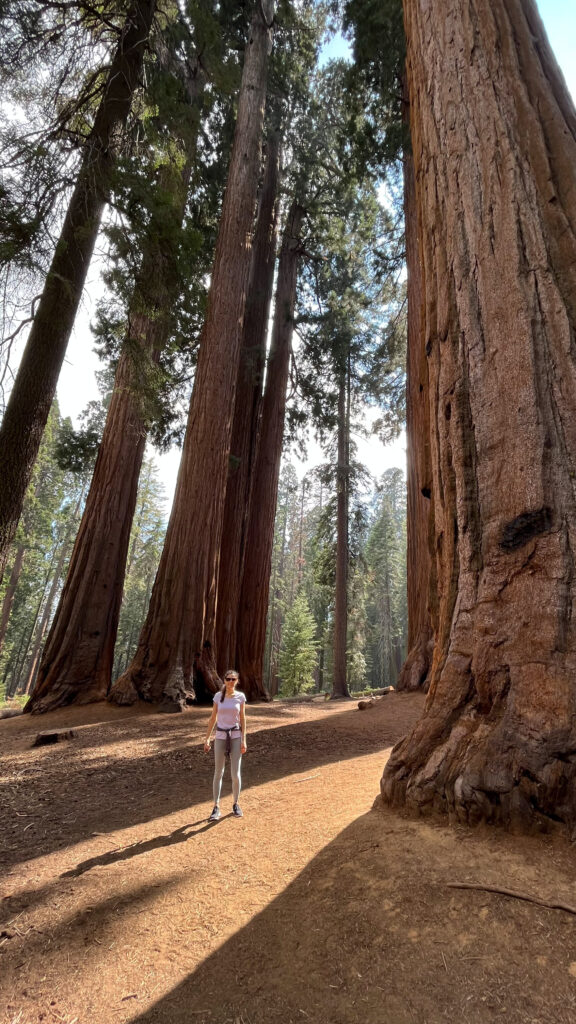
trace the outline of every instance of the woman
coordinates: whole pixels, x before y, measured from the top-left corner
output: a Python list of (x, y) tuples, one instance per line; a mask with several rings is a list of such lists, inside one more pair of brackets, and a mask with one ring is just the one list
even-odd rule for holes
[(225, 673), (225, 686), (213, 697), (213, 709), (208, 725), (207, 735), (204, 744), (204, 751), (209, 752), (213, 729), (216, 724), (216, 734), (214, 742), (215, 769), (213, 783), (214, 806), (208, 821), (217, 821), (221, 818), (220, 803), (220, 796), (226, 753), (230, 753), (233, 794), (233, 803), (232, 814), (241, 818), (243, 814), (238, 802), (241, 785), (241, 757), (246, 751), (245, 694), (235, 689), (239, 678), (237, 671), (230, 670)]

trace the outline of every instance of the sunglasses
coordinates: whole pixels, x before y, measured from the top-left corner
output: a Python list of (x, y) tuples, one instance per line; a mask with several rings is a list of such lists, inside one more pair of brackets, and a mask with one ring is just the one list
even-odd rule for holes
[(225, 681), (236, 681), (238, 677), (234, 676), (226, 676), (225, 679)]

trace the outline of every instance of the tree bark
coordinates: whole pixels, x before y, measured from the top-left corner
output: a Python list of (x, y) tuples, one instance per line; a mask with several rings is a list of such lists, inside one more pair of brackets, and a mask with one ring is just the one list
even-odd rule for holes
[[(110, 687), (132, 521), (136, 505), (139, 479), (145, 450), (149, 417), (144, 396), (149, 387), (149, 379), (168, 337), (170, 308), (176, 297), (178, 282), (173, 263), (174, 236), (182, 223), (195, 151), (196, 134), (187, 134), (188, 157), (183, 168), (179, 165), (180, 151), (173, 162), (169, 160), (159, 169), (158, 186), (172, 201), (164, 207), (162, 224), (153, 219), (130, 307), (128, 333), (124, 341), (116, 373), (112, 397), (90, 487), (62, 593), (41, 659), (36, 686), (25, 711), (40, 713), (71, 703), (88, 703), (105, 699)], [(197, 101), (204, 83), (196, 76), (197, 89), (190, 101)]]
[(269, 698), (262, 680), (275, 519), (285, 416), (286, 394), (289, 374), (300, 245), (300, 235), (304, 210), (294, 199), (288, 214), (279, 261), (272, 340), (268, 363), (249, 520), (246, 543), (246, 552), (239, 604), (238, 647), (238, 666), (242, 688), (249, 700)]
[(406, 258), (408, 272), (407, 285), (408, 318), (407, 339), (406, 423), (407, 443), (407, 593), (408, 615), (408, 655), (397, 680), (397, 690), (410, 691), (427, 688), (433, 642), (429, 608), (429, 590), (431, 566), (429, 546), (430, 494), (429, 396), (424, 333), (422, 281), (413, 158), (411, 148), (406, 146), (403, 163)]
[(347, 392), (348, 370), (342, 370), (340, 375), (338, 405), (338, 460), (336, 477), (337, 499), (336, 530), (336, 558), (333, 657), (333, 679), (331, 699), (349, 698), (350, 694), (347, 683), (347, 635), (348, 613), (348, 502), (349, 480)]
[(234, 142), (218, 237), (207, 310), (172, 513), (146, 619), (132, 663), (112, 689), (110, 698), (122, 702), (143, 698), (151, 701), (179, 700), (192, 686), (193, 660), (201, 655), (207, 640), (213, 647), (213, 636), (206, 635), (206, 610), (214, 607), (235, 389), (237, 377), (242, 327), (251, 256), (250, 244), (257, 190), (273, 3), (269, 0), (257, 7), (246, 49)]
[(222, 673), (236, 663), (238, 599), (241, 584), (245, 537), (248, 520), (266, 351), (266, 341), (273, 286), (277, 239), (280, 138), (277, 129), (268, 134), (265, 177), (260, 198), (253, 248), (250, 285), (245, 310), (239, 371), (237, 385), (220, 554), (216, 628), (216, 649), (219, 669)]
[(133, 0), (110, 69), (92, 130), (86, 143), (82, 162), (60, 236), (0, 429), (0, 580), (4, 570), (8, 549), (16, 530), (26, 492), (48, 417), (69, 338), (80, 300), (109, 190), (118, 138), (126, 122), (134, 93), (140, 80), (144, 55), (155, 7), (155, 0)]
[(414, 730), (394, 751), (381, 781), (384, 800), (424, 810), (440, 809), (463, 823), (488, 820), (528, 829), (560, 822), (576, 826), (576, 649), (574, 552), (576, 540), (576, 418), (574, 414), (576, 298), (576, 115), (532, 0), (497, 0), (479, 7), (470, 0), (438, 4), (432, 16), (425, 0), (405, 0), (412, 135), (423, 268), (426, 350), (428, 354), (437, 604), (434, 614), (435, 647), (426, 713)]

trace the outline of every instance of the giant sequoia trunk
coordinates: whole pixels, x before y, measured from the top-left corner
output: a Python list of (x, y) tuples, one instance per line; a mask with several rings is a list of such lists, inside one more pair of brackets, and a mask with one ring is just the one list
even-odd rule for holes
[(287, 385), (289, 374), (300, 244), (300, 234), (304, 211), (295, 200), (288, 213), (279, 262), (273, 329), (255, 468), (238, 616), (238, 665), (243, 689), (249, 700), (267, 699), (263, 679), (263, 668), (276, 508), (284, 426)]
[(428, 372), (426, 362), (422, 300), (422, 281), (413, 157), (410, 147), (406, 147), (404, 155), (404, 201), (407, 277), (408, 324), (407, 333), (407, 387), (406, 418), (407, 446), (407, 563), (408, 655), (397, 680), (397, 689), (410, 691), (426, 687), (431, 660), (432, 636), (429, 607), (429, 590), (431, 567), (429, 544), (430, 494), (428, 388)]
[[(251, 259), (251, 238), (257, 190), (273, 2), (258, 4), (247, 43), (229, 175), (224, 199), (206, 315), (172, 513), (146, 619), (133, 662), (112, 689), (110, 698), (119, 702), (133, 701), (139, 696), (147, 700), (177, 702), (191, 686), (194, 660), (212, 650), (213, 637), (206, 635), (206, 611), (214, 607), (233, 409), (245, 302)], [(210, 689), (215, 689), (212, 654), (207, 659), (207, 673), (202, 673)]]
[(437, 599), (434, 615), (435, 648), (426, 713), (415, 729), (394, 751), (381, 781), (384, 799), (422, 809), (443, 809), (460, 821), (496, 820), (526, 828), (554, 820), (576, 825), (576, 649), (574, 556), (576, 543), (576, 375), (574, 342), (576, 323), (576, 116), (532, 0), (494, 0), (489, 4), (438, 2), (433, 11), (425, 0), (405, 0), (412, 134), (423, 267), (426, 349), (428, 355)]
[(236, 394), (220, 554), (216, 631), (217, 660), (221, 673), (236, 663), (238, 599), (242, 574), (245, 535), (248, 519), (266, 351), (266, 340), (276, 258), (280, 139), (277, 131), (271, 131), (268, 136), (265, 172), (254, 239), (250, 282), (244, 320), (240, 362)]
[[(136, 505), (138, 485), (144, 455), (149, 418), (143, 397), (150, 386), (149, 377), (168, 338), (171, 307), (178, 294), (178, 277), (174, 263), (175, 238), (183, 220), (195, 147), (195, 132), (187, 135), (188, 155), (183, 169), (180, 165), (180, 154), (160, 167), (157, 186), (169, 200), (162, 207), (162, 223), (153, 217), (129, 313), (129, 329), (123, 345), (115, 377), (114, 388), (90, 489), (70, 562), (66, 581), (41, 659), (36, 686), (25, 710), (38, 714), (68, 703), (88, 703), (104, 699), (110, 687), (131, 527)], [(196, 77), (196, 94), (190, 99), (197, 100), (203, 81)]]
[(110, 67), (104, 92), (92, 130), (85, 145), (83, 159), (56, 249), (0, 429), (0, 580), (4, 569), (9, 545), (14, 535), (56, 388), (67, 345), (81, 297), (110, 185), (118, 136), (126, 123), (134, 92), (140, 80), (143, 60), (156, 0), (134, 0), (129, 10), (116, 53)]

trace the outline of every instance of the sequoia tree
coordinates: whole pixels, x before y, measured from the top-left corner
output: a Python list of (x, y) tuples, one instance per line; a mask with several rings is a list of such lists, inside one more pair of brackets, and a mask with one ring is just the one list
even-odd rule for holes
[(237, 382), (220, 556), (216, 628), (218, 668), (223, 672), (236, 662), (237, 621), (237, 605), (242, 575), (244, 549), (249, 512), (266, 354), (266, 341), (276, 259), (280, 157), (280, 139), (278, 130), (268, 132), (265, 173), (259, 203), (253, 246), (251, 273), (243, 327), (241, 355)]
[(299, 258), (301, 254), (300, 235), (305, 211), (297, 200), (293, 200), (287, 215), (279, 261), (272, 340), (268, 361), (266, 385), (262, 406), (262, 419), (257, 451), (249, 519), (246, 536), (246, 555), (238, 608), (238, 668), (240, 672), (242, 687), (250, 699), (267, 697), (263, 682), (264, 657), (275, 517), (283, 439), (287, 387), (289, 374)]
[(128, 11), (115, 54), (111, 62), (92, 128), (85, 142), (81, 164), (56, 248), (0, 429), (0, 578), (4, 570), (9, 546), (17, 527), (26, 490), (38, 452), (96, 240), (104, 207), (108, 196), (119, 137), (128, 117), (134, 93), (140, 82), (143, 59), (155, 8), (155, 0), (134, 0)]
[(576, 826), (576, 651), (574, 554), (576, 541), (576, 373), (574, 349), (576, 310), (576, 114), (551, 51), (533, 0), (496, 0), (478, 6), (470, 0), (436, 3), (433, 16), (425, 0), (405, 0), (411, 128), (422, 263), (425, 339), (430, 387), (430, 435), (437, 597), (432, 609), (435, 643), (426, 713), (410, 735), (395, 748), (382, 778), (384, 800), (425, 810), (440, 809), (462, 822), (493, 820), (530, 829), (559, 821)]
[(246, 47), (231, 163), (222, 210), (208, 302), (175, 497), (163, 551), (147, 615), (133, 662), (112, 689), (110, 698), (120, 703), (141, 698), (175, 704), (191, 686), (194, 662), (205, 657), (201, 675), (208, 692), (218, 686), (210, 653), (213, 647), (213, 616), (209, 610), (214, 608), (231, 429), (243, 319), (251, 256), (251, 239), (257, 191), (273, 9), (273, 0), (257, 4)]
[(157, 196), (142, 243), (142, 257), (128, 310), (127, 329), (115, 375), (114, 385), (93, 475), (64, 586), (40, 662), (36, 686), (25, 710), (38, 714), (68, 703), (88, 703), (106, 698), (110, 685), (130, 534), (150, 418), (147, 397), (153, 388), (154, 369), (169, 335), (171, 309), (179, 290), (177, 254), (195, 151), (199, 120), (198, 104), (204, 85), (204, 75), (190, 58), (186, 90), (187, 100), (174, 105), (181, 121), (177, 132), (173, 123), (167, 155), (158, 170), (154, 187)]

